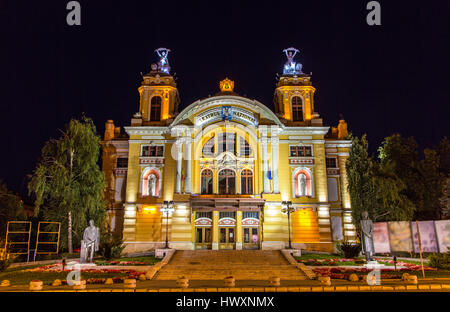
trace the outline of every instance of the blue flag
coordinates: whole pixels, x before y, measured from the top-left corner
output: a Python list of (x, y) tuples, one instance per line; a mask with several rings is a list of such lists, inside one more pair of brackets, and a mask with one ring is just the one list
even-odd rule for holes
[(272, 180), (272, 173), (270, 169), (268, 172), (268, 179), (271, 180)]

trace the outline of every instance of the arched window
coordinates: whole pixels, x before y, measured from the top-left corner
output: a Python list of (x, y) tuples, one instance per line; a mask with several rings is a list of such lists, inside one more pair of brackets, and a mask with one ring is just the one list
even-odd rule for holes
[(203, 145), (203, 150), (202, 150), (204, 158), (205, 157), (213, 157), (214, 155), (214, 143), (215, 139), (214, 137), (210, 139)]
[(291, 102), (292, 111), (293, 121), (303, 121), (303, 116), (302, 101), (301, 97), (297, 96), (293, 96)]
[(201, 193), (204, 194), (212, 194), (213, 192), (213, 174), (212, 170), (208, 169), (206, 169), (201, 172)]
[(245, 169), (241, 171), (241, 193), (244, 194), (253, 194), (253, 175), (251, 170)]
[(249, 143), (242, 137), (240, 137), (240, 156), (243, 157), (247, 157), (251, 155), (252, 153), (252, 151)]
[(219, 172), (219, 194), (235, 194), (235, 173), (233, 170), (229, 169), (224, 169)]
[(295, 193), (295, 197), (310, 196), (312, 196), (312, 188), (311, 177), (310, 173), (306, 170), (300, 170), (295, 174), (294, 179)]
[(218, 143), (218, 152), (219, 154), (226, 151), (236, 154), (236, 134), (234, 133), (221, 133), (219, 134)]
[(160, 96), (153, 96), (151, 100), (150, 119), (150, 121), (160, 121), (161, 117), (161, 103), (162, 101)]

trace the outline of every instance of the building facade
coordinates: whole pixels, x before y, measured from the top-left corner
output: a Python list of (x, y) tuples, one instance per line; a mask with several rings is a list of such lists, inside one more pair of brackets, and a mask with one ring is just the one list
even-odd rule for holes
[(334, 241), (355, 240), (356, 234), (352, 221), (345, 166), (351, 144), (347, 137), (347, 124), (342, 119), (337, 128), (324, 126), (314, 104), (314, 88), (309, 75), (303, 73), (301, 65), (293, 60), (297, 50), (292, 48), (284, 50), (288, 59), (274, 91), (274, 111), (258, 101), (241, 96), (234, 92), (234, 82), (228, 79), (219, 82), (220, 91), (214, 96), (199, 100), (179, 111), (180, 99), (175, 81), (170, 72), (167, 49), (157, 49), (161, 62), (152, 65), (152, 70), (144, 76), (139, 90), (140, 98), (139, 110), (133, 117), (129, 126), (125, 127), (126, 135), (122, 135), (111, 119), (107, 121), (103, 142), (103, 167), (108, 185), (106, 196), (109, 204), (108, 213), (112, 229), (118, 235), (122, 235), (126, 246), (125, 252), (145, 251), (168, 244), (173, 249), (284, 249), (290, 244), (295, 248), (333, 252)]

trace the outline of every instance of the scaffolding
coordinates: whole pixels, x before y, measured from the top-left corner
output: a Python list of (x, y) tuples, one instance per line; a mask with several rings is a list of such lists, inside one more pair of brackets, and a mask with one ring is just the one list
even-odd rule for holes
[[(27, 262), (29, 262), (30, 241), (31, 235), (31, 229), (32, 223), (29, 221), (8, 221), (6, 234), (5, 245), (2, 258), (8, 259), (12, 255), (22, 255), (27, 254)], [(17, 224), (21, 224), (25, 225), (22, 230), (14, 230), (14, 225), (19, 225)], [(20, 248), (13, 247), (16, 245), (26, 245), (26, 252), (24, 251), (25, 247)], [(24, 236), (25, 239), (19, 240), (21, 241), (16, 241), (16, 236)], [(13, 224), (13, 228), (9, 227)], [(28, 227), (28, 230), (25, 229)]]
[[(60, 236), (61, 222), (45, 222), (43, 221), (38, 223), (38, 228), (36, 238), (36, 245), (35, 245), (33, 261), (36, 261), (36, 255), (39, 254), (45, 254), (49, 255), (58, 253)], [(51, 224), (56, 224), (59, 230), (55, 231), (41, 231), (41, 225), (49, 225)], [(40, 241), (40, 235), (42, 235), (43, 234), (53, 235), (57, 234), (56, 242), (55, 240), (45, 241)], [(39, 245), (56, 245), (56, 246), (55, 250), (48, 251), (39, 251)]]

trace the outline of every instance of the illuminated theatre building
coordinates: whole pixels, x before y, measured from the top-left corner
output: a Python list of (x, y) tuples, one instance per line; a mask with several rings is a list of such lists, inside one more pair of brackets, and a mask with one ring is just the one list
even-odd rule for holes
[[(338, 128), (324, 127), (314, 104), (314, 89), (309, 76), (302, 72), (301, 65), (292, 60), (297, 50), (291, 48), (284, 51), (288, 59), (275, 90), (274, 101), (275, 112), (256, 100), (243, 97), (234, 92), (234, 82), (228, 79), (220, 81), (220, 92), (213, 96), (198, 100), (179, 112), (180, 100), (178, 91), (167, 60), (169, 49), (157, 49), (160, 60), (144, 78), (139, 88), (140, 100), (139, 110), (125, 129), (127, 135), (120, 135), (120, 127), (115, 127), (112, 120), (107, 121), (103, 145), (103, 168), (108, 184), (107, 199), (109, 203), (108, 212), (112, 229), (123, 236), (127, 252), (143, 251), (165, 246), (167, 235), (170, 248), (187, 250), (200, 249), (283, 249), (288, 247), (290, 236), (293, 248), (326, 251), (332, 251), (335, 240), (355, 240), (355, 230), (352, 224), (350, 200), (347, 185), (345, 165), (351, 144), (347, 137), (346, 123), (341, 119)], [(174, 209), (170, 213), (163, 210), (168, 206)], [(285, 209), (289, 207), (292, 212), (288, 215)]]

